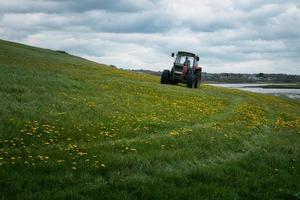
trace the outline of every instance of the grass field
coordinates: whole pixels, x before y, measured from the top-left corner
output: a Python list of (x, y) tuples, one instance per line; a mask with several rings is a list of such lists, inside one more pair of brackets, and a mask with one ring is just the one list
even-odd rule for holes
[(300, 199), (300, 101), (204, 85), (199, 89), (189, 89), (184, 86), (160, 85), (158, 77), (119, 70), (66, 54), (27, 46), (0, 40), (0, 199), (165, 199)]

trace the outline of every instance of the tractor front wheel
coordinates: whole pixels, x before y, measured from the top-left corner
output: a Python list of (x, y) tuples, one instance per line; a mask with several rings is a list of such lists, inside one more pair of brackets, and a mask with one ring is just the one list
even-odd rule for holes
[(168, 84), (169, 83), (169, 79), (171, 74), (169, 70), (164, 70), (161, 76), (161, 84)]

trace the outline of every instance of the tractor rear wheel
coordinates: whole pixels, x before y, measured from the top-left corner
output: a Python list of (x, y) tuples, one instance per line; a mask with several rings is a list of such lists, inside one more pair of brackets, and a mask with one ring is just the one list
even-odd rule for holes
[(195, 78), (194, 74), (190, 74), (188, 77), (187, 83), (187, 87), (192, 88), (194, 87)]
[(195, 78), (194, 87), (195, 88), (199, 88), (200, 84), (200, 80), (197, 78), (196, 80)]
[(161, 84), (168, 84), (169, 82), (170, 75), (170, 71), (168, 70), (164, 70), (161, 76)]
[(196, 72), (194, 83), (194, 88), (199, 88), (200, 87), (201, 77), (201, 71), (199, 72), (200, 71)]

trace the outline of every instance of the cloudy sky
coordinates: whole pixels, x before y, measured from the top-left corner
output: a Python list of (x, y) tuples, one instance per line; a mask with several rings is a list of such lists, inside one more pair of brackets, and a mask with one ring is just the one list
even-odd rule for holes
[(286, 73), (293, 74), (300, 74), (300, 0), (159, 0), (8, 0), (0, 0), (0, 38), (56, 50), (63, 50), (101, 63), (112, 64), (123, 68), (159, 70), (171, 67), (172, 60), (170, 54), (179, 50), (191, 51), (200, 55), (200, 62), (206, 72)]

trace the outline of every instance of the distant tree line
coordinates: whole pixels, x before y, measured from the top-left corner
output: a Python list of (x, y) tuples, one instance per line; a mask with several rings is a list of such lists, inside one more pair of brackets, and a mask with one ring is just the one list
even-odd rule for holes
[(291, 83), (300, 82), (300, 75), (296, 75), (278, 74), (266, 74), (262, 73), (254, 74), (247, 74), (227, 73), (206, 73), (204, 72), (202, 78), (203, 76), (203, 81), (208, 82), (214, 82), (235, 83), (254, 83), (263, 82), (278, 83), (282, 83), (286, 82), (287, 83)]
[[(202, 75), (202, 80), (203, 82), (220, 83), (257, 83), (261, 82), (278, 83), (293, 83), (300, 82), (300, 75), (277, 74), (268, 74), (262, 73), (252, 74), (230, 73), (209, 73), (203, 72)], [(162, 72), (158, 71), (144, 70), (140, 69), (142, 70), (130, 70), (139, 73), (143, 73), (160, 76)]]

